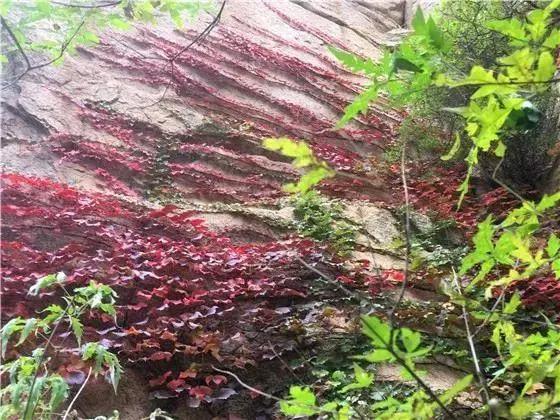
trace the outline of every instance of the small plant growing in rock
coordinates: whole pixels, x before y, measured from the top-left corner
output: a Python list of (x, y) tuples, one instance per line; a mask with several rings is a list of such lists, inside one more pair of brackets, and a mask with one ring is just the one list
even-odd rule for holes
[(334, 250), (341, 255), (346, 255), (354, 249), (356, 228), (342, 219), (343, 208), (339, 203), (325, 199), (320, 194), (315, 191), (310, 191), (298, 195), (295, 200), (295, 205), (294, 214), (297, 220), (297, 227), (300, 233), (306, 236), (331, 244)]

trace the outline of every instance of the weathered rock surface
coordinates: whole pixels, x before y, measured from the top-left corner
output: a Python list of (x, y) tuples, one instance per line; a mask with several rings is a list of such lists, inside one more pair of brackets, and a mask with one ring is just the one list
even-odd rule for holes
[[(334, 131), (333, 127), (343, 108), (354, 95), (363, 80), (340, 67), (325, 48), (329, 45), (374, 57), (379, 54), (380, 47), (402, 27), (411, 6), (400, 0), (382, 1), (260, 1), (234, 0), (227, 3), (219, 26), (203, 41), (182, 54), (172, 67), (162, 60), (178, 51), (212, 20), (210, 16), (201, 17), (194, 27), (179, 32), (169, 25), (123, 33), (105, 33), (99, 46), (78, 52), (59, 67), (47, 67), (30, 74), (3, 96), (2, 106), (3, 170), (48, 178), (89, 190), (116, 192), (142, 200), (152, 198), (191, 203), (253, 203), (261, 207), (279, 198), (281, 185), (297, 175), (286, 161), (260, 148), (260, 138), (283, 135), (309, 140), (319, 155), (339, 169), (358, 173), (353, 164), (368, 153), (379, 153), (378, 144), (393, 136), (392, 126), (399, 116), (382, 111), (375, 112), (344, 130)], [(391, 199), (383, 187), (336, 180), (328, 188), (332, 194), (350, 198)], [(377, 218), (378, 209), (371, 208), (366, 229), (380, 243), (385, 235), (394, 236), (395, 223)], [(224, 219), (218, 223), (214, 215), (212, 225), (223, 223), (242, 224), (243, 220)]]

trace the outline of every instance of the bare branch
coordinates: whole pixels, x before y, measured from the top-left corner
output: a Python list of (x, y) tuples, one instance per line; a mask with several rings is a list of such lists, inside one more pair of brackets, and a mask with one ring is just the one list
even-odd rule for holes
[[(471, 331), (468, 318), (469, 316), (465, 304), (461, 304), (467, 338), (475, 369), (477, 376), (482, 387), (485, 401), (485, 404), (489, 407), (490, 396), (488, 386), (485, 375), (481, 368), (476, 348)], [(457, 274), (453, 268), (453, 279), (459, 295), (462, 296), (461, 288), (457, 278)], [(488, 411), (488, 419), (493, 420), (493, 414), (491, 408)]]
[(92, 367), (90, 367), (88, 373), (88, 374), (85, 380), (76, 394), (70, 403), (62, 419), (62, 420), (66, 420), (73, 406), (85, 387), (91, 375), (92, 371)]
[(271, 399), (278, 401), (282, 401), (282, 399), (253, 387), (247, 384), (240, 379), (235, 373), (212, 366), (212, 368), (216, 371), (230, 376), (234, 378), (240, 385), (249, 390), (257, 394), (265, 397)]
[(3, 28), (7, 31), (8, 34), (16, 46), (23, 58), (26, 63), (27, 67), (27, 68), (31, 68), (32, 66), (28, 57), (24, 51), (23, 48), (12, 30), (5, 20), (3, 16), (0, 16), (0, 20)]
[(3, 27), (7, 30), (11, 37), (14, 42), (18, 48), (26, 62), (27, 66), (23, 73), (18, 76), (13, 80), (6, 85), (2, 87), (2, 90), (6, 89), (21, 80), (25, 75), (31, 71), (48, 66), (61, 59), (65, 52), (86, 22), (86, 18), (83, 19), (72, 34), (61, 46), (59, 54), (54, 58), (46, 62), (39, 64), (35, 65), (31, 65), (28, 58), (23, 49), (13, 34), (13, 33), (3, 18), (2, 18), (1, 22)]
[(51, 3), (60, 6), (76, 8), (89, 9), (93, 9), (111, 7), (116, 6), (122, 3), (123, 0), (117, 0), (112, 2), (106, 3), (94, 4), (86, 5), (71, 3), (66, 3), (53, 0), (51, 0)]
[(391, 338), (388, 344), (383, 337), (374, 329), (368, 329), (368, 331), (375, 335), (385, 347), (385, 349), (391, 354), (398, 364), (402, 366), (413, 378), (435, 403), (440, 407), (447, 418), (452, 419), (456, 418), (443, 403), (430, 387), (426, 384), (410, 366), (400, 356), (393, 347)]
[(389, 313), (388, 320), (391, 326), (391, 338), (393, 337), (394, 325), (394, 316), (404, 297), (404, 294), (409, 281), (409, 259), (411, 250), (410, 235), (410, 214), (408, 186), (406, 175), (406, 142), (404, 142), (402, 147), (401, 160), (401, 175), (405, 204), (405, 256), (404, 279), (401, 286), (397, 300)]
[(145, 106), (131, 108), (145, 109), (158, 104), (164, 99), (175, 78), (174, 76), (175, 68), (175, 60), (197, 43), (203, 41), (217, 25), (221, 18), (227, 0), (223, 0), (222, 4), (217, 14), (204, 30), (199, 34), (188, 44), (168, 59), (162, 70), (164, 72), (169, 64), (171, 67), (169, 79), (161, 95), (157, 100), (150, 104)]

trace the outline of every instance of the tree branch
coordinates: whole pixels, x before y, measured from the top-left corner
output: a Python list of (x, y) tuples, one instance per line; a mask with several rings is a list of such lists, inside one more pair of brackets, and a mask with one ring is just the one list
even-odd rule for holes
[(223, 0), (222, 4), (217, 14), (204, 30), (194, 38), (191, 42), (176, 53), (168, 59), (162, 70), (165, 71), (165, 70), (169, 64), (171, 67), (170, 76), (168, 82), (165, 87), (160, 97), (154, 102), (148, 105), (139, 107), (133, 107), (131, 108), (145, 109), (153, 106), (159, 103), (163, 100), (174, 80), (175, 60), (197, 43), (205, 39), (219, 22), (226, 4), (226, 0)]
[(26, 62), (27, 66), (23, 73), (18, 76), (13, 80), (6, 85), (2, 87), (2, 90), (6, 89), (10, 87), (16, 83), (24, 77), (28, 73), (33, 70), (48, 66), (59, 60), (64, 54), (66, 50), (79, 32), (85, 23), (86, 22), (86, 18), (83, 19), (76, 29), (72, 34), (61, 46), (59, 54), (54, 58), (46, 62), (36, 65), (32, 65), (29, 60), (21, 45), (13, 33), (11, 29), (5, 20), (0, 16), (2, 25), (6, 30), (12, 39)]
[(70, 3), (66, 3), (53, 0), (51, 0), (51, 3), (60, 6), (77, 8), (88, 9), (95, 9), (99, 8), (112, 7), (121, 4), (123, 0), (117, 0), (112, 2), (106, 3), (97, 4), (85, 5)]

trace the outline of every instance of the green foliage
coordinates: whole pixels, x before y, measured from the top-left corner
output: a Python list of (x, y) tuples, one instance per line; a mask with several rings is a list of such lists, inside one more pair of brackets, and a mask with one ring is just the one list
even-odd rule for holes
[(285, 191), (293, 193), (305, 193), (324, 179), (333, 177), (336, 173), (330, 169), (326, 162), (318, 160), (314, 155), (310, 147), (304, 141), (297, 141), (284, 137), (280, 138), (267, 138), (263, 140), (263, 147), (269, 150), (275, 151), (285, 156), (293, 159), (292, 164), (297, 168), (306, 169), (297, 184), (290, 183), (284, 186)]
[[(63, 58), (62, 52), (75, 53), (76, 47), (92, 45), (99, 43), (98, 33), (104, 29), (129, 30), (135, 22), (154, 24), (164, 16), (168, 16), (175, 24), (177, 28), (182, 28), (185, 20), (191, 20), (202, 11), (212, 11), (215, 7), (212, 1), (194, 0), (162, 0), (158, 1), (144, 0), (126, 0), (118, 2), (106, 2), (98, 4), (115, 3), (108, 6), (92, 7), (83, 7), (69, 6), (64, 4), (89, 6), (97, 4), (93, 2), (81, 1), (57, 2), (50, 0), (21, 1), (17, 0), (0, 0), (0, 14), (15, 36), (22, 49), (27, 53), (32, 52), (41, 52), (60, 63)], [(19, 52), (13, 44), (7, 52), (8, 57), (20, 60)], [(2, 56), (5, 62), (6, 57)]]
[(406, 327), (396, 329), (391, 327), (389, 324), (382, 322), (379, 318), (370, 316), (362, 316), (362, 332), (371, 339), (371, 344), (374, 349), (374, 351), (360, 357), (369, 362), (373, 363), (398, 361), (402, 366), (401, 375), (406, 379), (414, 379), (411, 375), (410, 371), (414, 370), (414, 360), (427, 355), (431, 352), (431, 347), (421, 347), (421, 334)]
[(302, 234), (313, 238), (319, 241), (327, 242), (331, 244), (336, 252), (342, 255), (346, 255), (354, 249), (356, 229), (349, 223), (342, 219), (343, 207), (337, 202), (332, 200), (328, 200), (315, 191), (308, 191), (297, 196), (294, 202), (295, 206), (294, 213), (296, 220), (298, 231)]
[[(29, 420), (45, 416), (56, 410), (68, 396), (69, 388), (63, 378), (56, 374), (48, 374), (37, 378), (32, 390), (33, 381), (40, 368), (42, 356), (42, 349), (36, 349), (31, 356), (23, 356), (12, 362), (3, 364), (0, 368), (0, 374), (9, 373), (9, 384), (0, 390), (0, 399), (3, 403), (0, 409), (0, 419), (22, 418), (24, 420)], [(31, 410), (24, 416), (27, 401), (40, 416), (34, 417)]]
[[(542, 333), (538, 332), (524, 336), (516, 331), (515, 323), (502, 315), (510, 315), (516, 312), (519, 304), (516, 300), (512, 306), (511, 300), (493, 325), (492, 342), (496, 345), (502, 367), (494, 373), (494, 379), (504, 378), (513, 383), (520, 383), (522, 387), (515, 397), (513, 403), (508, 409), (509, 418), (519, 419), (532, 417), (537, 414), (541, 415), (551, 410), (560, 403), (560, 332), (552, 325)], [(534, 394), (533, 388), (546, 390), (535, 397), (528, 394)]]
[[(83, 328), (80, 318), (86, 311), (96, 310), (112, 316), (116, 314), (114, 306), (116, 294), (109, 286), (92, 282), (87, 286), (75, 289), (71, 295), (63, 286), (67, 276), (63, 273), (57, 273), (40, 278), (30, 289), (29, 294), (38, 295), (43, 289), (57, 287), (61, 288), (65, 295), (63, 299), (66, 304), (64, 308), (60, 305), (52, 304), (40, 312), (46, 315), (42, 318), (28, 318), (16, 317), (7, 322), (0, 331), (2, 343), (2, 356), (4, 360), (9, 343), (19, 336), (13, 346), (18, 347), (34, 338), (33, 342), (36, 347), (38, 338), (50, 335), (43, 346), (34, 348), (31, 356), (20, 356), (15, 361), (4, 362), (0, 370), (0, 374), (9, 373), (9, 384), (0, 389), (0, 400), (2, 404), (0, 411), (0, 419), (20, 418), (24, 420), (51, 418), (51, 414), (65, 401), (69, 393), (69, 388), (63, 378), (50, 372), (47, 354), (51, 341), (60, 325), (66, 323), (79, 344), (83, 334)], [(105, 371), (116, 392), (122, 369), (116, 356), (98, 343), (86, 343), (82, 349), (82, 359), (95, 361), (93, 368), (94, 374)]]
[[(461, 193), (459, 206), (468, 190), (473, 169), (479, 162), (480, 153), (492, 153), (499, 158), (504, 158), (507, 147), (500, 137), (510, 116), (527, 105), (530, 96), (546, 91), (556, 69), (552, 52), (560, 43), (560, 36), (557, 28), (552, 28), (552, 13), (558, 6), (554, 1), (544, 8), (532, 10), (523, 21), (516, 18), (488, 21), (487, 27), (509, 37), (511, 50), (505, 55), (496, 58), (497, 67), (488, 69), (480, 65), (473, 65), (467, 75), (448, 74), (449, 70), (441, 67), (450, 49), (450, 42), (432, 17), (426, 19), (419, 8), (412, 22), (414, 31), (392, 52), (386, 51), (382, 59), (376, 63), (354, 56), (350, 53), (331, 49), (334, 55), (351, 70), (365, 73), (371, 80), (371, 84), (347, 107), (338, 125), (343, 125), (368, 110), (368, 105), (381, 94), (389, 98), (391, 104), (413, 104), (432, 86), (452, 88), (477, 87), (468, 99), (466, 106), (445, 109), (461, 116), (466, 124), (466, 134), (470, 140), (470, 149), (465, 160), (468, 165), (467, 177), (458, 189)], [(444, 157), (445, 161), (450, 159), (460, 150), (460, 136), (458, 132), (452, 149)]]
[[(441, 220), (433, 222), (426, 228), (421, 231), (412, 233), (410, 242), (411, 246), (412, 267), (415, 268), (424, 264), (430, 267), (437, 268), (445, 266), (454, 266), (460, 263), (462, 259), (467, 252), (467, 247), (453, 239), (453, 229), (456, 225), (455, 220)], [(397, 245), (402, 248), (405, 243), (398, 243)]]
[[(403, 369), (403, 379), (411, 379), (409, 371), (414, 371), (414, 360), (428, 354), (432, 348), (422, 346), (421, 334), (406, 328), (393, 329), (390, 325), (376, 317), (368, 316), (362, 316), (362, 331), (370, 340), (370, 344), (374, 350), (366, 355), (355, 357), (375, 364), (380, 363), (390, 363), (397, 360), (409, 369)], [(327, 402), (321, 405), (317, 405), (317, 398), (311, 389), (292, 385), (289, 398), (280, 403), (281, 410), (285, 415), (296, 416), (327, 415), (334, 419), (342, 419), (353, 418), (356, 414), (360, 417), (364, 417), (364, 413), (357, 413), (358, 408), (349, 405), (344, 401), (339, 399)], [(438, 405), (420, 389), (403, 400), (390, 397), (382, 401), (369, 404), (365, 416), (378, 419), (434, 419), (438, 412)], [(346, 393), (353, 390), (363, 390), (368, 391), (375, 386), (373, 375), (354, 362), (354, 381), (342, 388), (340, 394)], [(440, 401), (446, 404), (450, 404), (458, 394), (469, 386), (472, 380), (472, 375), (468, 375), (456, 383), (448, 390), (440, 396)]]
[[(334, 48), (329, 48), (332, 54), (348, 68), (369, 78), (371, 83), (346, 109), (339, 126), (368, 111), (369, 103), (381, 95), (388, 98), (390, 105), (414, 105), (423, 101), (427, 92), (459, 92), (460, 103), (443, 109), (459, 117), (459, 130), (454, 132), (452, 144), (441, 160), (451, 160), (462, 154), (468, 165), (468, 174), (460, 188), (461, 201), (468, 190), (470, 177), (481, 156), (490, 155), (502, 160), (510, 144), (504, 137), (511, 130), (528, 130), (540, 123), (541, 113), (532, 101), (549, 88), (556, 70), (553, 53), (560, 43), (560, 31), (553, 26), (560, 0), (547, 3), (541, 9), (529, 8), (525, 15), (512, 13), (507, 19), (489, 17), (503, 15), (509, 6), (478, 7), (474, 1), (466, 0), (475, 13), (482, 11), (486, 24), (484, 31), (493, 35), (483, 58), (469, 63), (459, 61), (450, 47), (449, 34), (462, 32), (450, 23), (440, 25), (436, 19), (424, 17), (420, 10), (413, 19), (413, 32), (393, 51), (386, 51), (377, 63)], [(537, 314), (528, 315), (520, 294), (511, 290), (536, 275), (552, 273), (560, 280), (560, 238), (549, 227), (558, 210), (560, 193), (544, 196), (537, 202), (525, 201), (500, 222), (489, 216), (478, 225), (471, 251), (464, 257), (459, 253), (440, 265), (460, 265), (458, 276), (453, 272), (454, 290), (449, 292), (451, 308), (462, 307), (468, 338), (468, 366), (475, 360), (481, 367), (476, 379), (484, 396), (484, 406), (475, 414), (486, 415), (490, 410), (495, 418), (554, 418), (560, 407), (560, 331), (545, 316), (546, 322), (532, 323)], [(365, 316), (362, 320), (363, 331), (370, 341), (371, 350), (354, 358), (362, 362), (399, 364), (404, 379), (412, 379), (418, 384), (414, 392), (404, 397), (389, 396), (380, 402), (355, 404), (344, 399), (344, 394), (373, 389), (377, 386), (374, 375), (362, 366), (354, 364), (354, 382), (347, 383), (339, 378), (344, 372), (335, 372), (330, 382), (337, 390), (324, 405), (310, 388), (292, 388), (289, 399), (280, 406), (287, 415), (320, 415), (339, 419), (338, 408), (343, 407), (349, 416), (382, 419), (432, 419), (441, 416), (458, 394), (472, 385), (474, 375), (467, 375), (442, 394), (435, 397), (416, 369), (417, 359), (432, 354), (433, 348), (422, 344), (421, 334), (411, 329), (388, 324), (377, 317)], [(487, 386), (489, 371), (492, 375), (491, 382), (512, 387), (504, 399), (496, 398)], [(412, 238), (412, 248), (435, 248), (433, 236)], [(473, 333), (469, 325), (473, 320), (482, 321)], [(465, 348), (452, 351), (464, 361)], [(410, 121), (411, 133), (419, 126), (419, 120)], [(469, 286), (462, 292), (460, 278), (469, 281)]]
[(107, 350), (108, 349), (99, 343), (90, 342), (84, 345), (82, 349), (82, 358), (87, 361), (91, 360), (95, 362), (93, 371), (96, 376), (101, 372), (106, 371), (108, 379), (113, 386), (115, 393), (117, 392), (118, 384), (123, 371), (118, 360), (117, 356)]
[(461, 266), (460, 274), (465, 274), (474, 267), (480, 269), (471, 283), (471, 287), (481, 281), (493, 270), (506, 271), (508, 274), (490, 282), (486, 290), (487, 297), (491, 296), (492, 288), (496, 286), (507, 286), (513, 282), (528, 278), (547, 265), (560, 279), (560, 256), (558, 252), (560, 245), (557, 237), (553, 232), (549, 237), (545, 245), (536, 246), (534, 236), (541, 226), (541, 220), (560, 200), (560, 192), (552, 195), (545, 195), (539, 203), (526, 202), (520, 207), (514, 210), (499, 224), (494, 224), (491, 216), (478, 225), (478, 230), (473, 239), (474, 248), (464, 259)]

